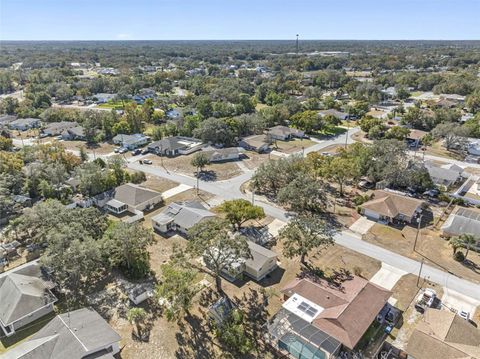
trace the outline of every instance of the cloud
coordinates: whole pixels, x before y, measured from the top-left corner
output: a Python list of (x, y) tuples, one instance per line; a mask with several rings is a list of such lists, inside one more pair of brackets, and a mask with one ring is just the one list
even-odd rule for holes
[(132, 34), (126, 33), (120, 33), (116, 35), (116, 38), (119, 40), (129, 40), (133, 39), (133, 38)]

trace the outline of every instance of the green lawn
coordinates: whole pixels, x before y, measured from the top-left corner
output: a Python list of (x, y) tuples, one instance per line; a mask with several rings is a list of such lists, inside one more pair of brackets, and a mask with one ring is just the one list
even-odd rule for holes
[(97, 105), (97, 107), (102, 108), (108, 108), (118, 110), (123, 110), (124, 108), (124, 104), (132, 103), (134, 101), (127, 100), (122, 103), (122, 101), (110, 101), (106, 103)]
[(51, 313), (42, 317), (22, 328), (17, 330), (16, 334), (10, 337), (7, 337), (0, 339), (0, 355), (25, 341), (31, 336), (37, 332), (56, 316), (56, 312)]

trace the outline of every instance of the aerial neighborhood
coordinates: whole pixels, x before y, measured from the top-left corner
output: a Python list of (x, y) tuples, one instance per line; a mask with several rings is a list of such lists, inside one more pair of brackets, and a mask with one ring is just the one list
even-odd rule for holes
[(300, 41), (296, 41), (64, 42), (2, 42), (0, 52), (0, 359), (153, 358), (457, 359), (480, 357), (480, 50), (479, 42)]

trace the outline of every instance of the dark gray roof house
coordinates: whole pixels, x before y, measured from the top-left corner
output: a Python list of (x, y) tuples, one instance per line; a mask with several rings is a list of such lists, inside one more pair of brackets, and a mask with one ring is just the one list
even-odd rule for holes
[(119, 343), (121, 338), (95, 310), (88, 308), (84, 308), (74, 311), (58, 315), (29, 339), (29, 340), (15, 347), (6, 353), (2, 358), (7, 359), (83, 359), (89, 358), (104, 359), (113, 359), (115, 354), (119, 352)]
[[(452, 212), (444, 223), (441, 228), (442, 231), (442, 235), (446, 237), (459, 236), (463, 234), (467, 234), (476, 235), (480, 234), (480, 209), (474, 208), (468, 208), (456, 206)], [(480, 248), (480, 241), (477, 241), (476, 246), (475, 244), (476, 249)]]
[(16, 116), (12, 115), (1, 115), (0, 118), (0, 127), (7, 126), (8, 126), (8, 124), (16, 120), (17, 118)]
[(215, 214), (207, 210), (200, 202), (194, 201), (189, 201), (187, 202), (174, 202), (168, 205), (162, 212), (151, 219), (153, 228), (163, 233), (167, 233), (171, 231), (177, 231), (186, 234), (191, 227), (200, 222), (206, 219), (215, 217)]
[(167, 137), (155, 142), (150, 143), (148, 146), (149, 151), (158, 155), (174, 156), (181, 155), (186, 155), (194, 152), (201, 149), (204, 146), (201, 140), (193, 138), (181, 136), (173, 136), (171, 137)]
[(246, 137), (240, 140), (239, 142), (239, 146), (247, 150), (256, 151), (254, 152), (262, 153), (268, 151), (272, 142), (270, 136), (264, 135), (251, 135), (253, 136)]
[(110, 199), (106, 204), (107, 209), (118, 214), (129, 210), (133, 212), (136, 210), (141, 211), (154, 206), (162, 201), (162, 196), (159, 192), (146, 188), (130, 183), (128, 183), (123, 185), (116, 187), (111, 194)]
[(41, 120), (37, 118), (20, 118), (22, 119), (17, 119), (8, 123), (8, 125), (10, 129), (23, 131), (28, 129), (40, 127)]
[(58, 299), (50, 292), (54, 285), (46, 278), (39, 263), (35, 261), (25, 264), (14, 269), (0, 274), (0, 326), (7, 336), (13, 335), (18, 329), (53, 311), (53, 305)]
[(78, 126), (79, 125), (75, 122), (69, 121), (63, 121), (59, 122), (54, 122), (46, 124), (44, 128), (42, 129), (42, 133), (48, 136), (54, 136), (61, 135), (64, 131)]
[(425, 165), (433, 182), (437, 185), (448, 187), (456, 183), (461, 177), (463, 169), (458, 169), (454, 167), (447, 168), (442, 166), (442, 167), (436, 165), (432, 163), (427, 161)]

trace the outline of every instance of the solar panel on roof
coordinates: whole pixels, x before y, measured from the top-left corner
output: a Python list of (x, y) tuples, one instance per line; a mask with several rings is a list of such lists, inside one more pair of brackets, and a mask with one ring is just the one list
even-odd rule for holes
[(311, 306), (307, 303), (302, 301), (298, 307), (297, 308), (301, 311), (308, 315), (308, 316), (313, 317), (318, 313), (318, 309), (315, 308)]

